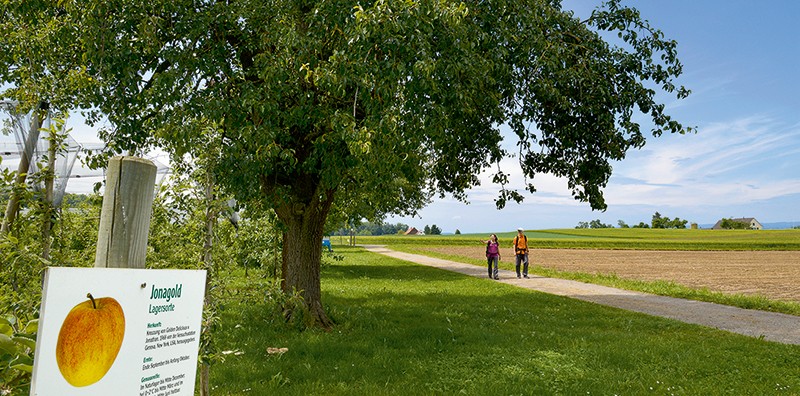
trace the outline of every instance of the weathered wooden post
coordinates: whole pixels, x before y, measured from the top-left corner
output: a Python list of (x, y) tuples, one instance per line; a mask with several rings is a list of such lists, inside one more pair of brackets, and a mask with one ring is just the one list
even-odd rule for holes
[(95, 267), (136, 268), (144, 268), (147, 244), (157, 168), (150, 160), (125, 155), (111, 158), (106, 173), (106, 183), (101, 214), (95, 263)]

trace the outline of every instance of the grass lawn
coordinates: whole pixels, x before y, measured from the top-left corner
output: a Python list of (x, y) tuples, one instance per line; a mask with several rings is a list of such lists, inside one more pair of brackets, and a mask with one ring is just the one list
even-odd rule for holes
[[(339, 248), (345, 259), (322, 267), (323, 301), (337, 325), (331, 333), (317, 330), (299, 331), (276, 317), (272, 303), (244, 285), (229, 296), (221, 315), (223, 328), (214, 339), (220, 350), (238, 351), (212, 367), (213, 395), (335, 395), (494, 394), (498, 395), (557, 394), (638, 394), (745, 395), (800, 394), (800, 346), (783, 345), (697, 326), (521, 289), (488, 280), (474, 278), (391, 259), (357, 249)], [(288, 347), (284, 354), (267, 354), (267, 347)]]

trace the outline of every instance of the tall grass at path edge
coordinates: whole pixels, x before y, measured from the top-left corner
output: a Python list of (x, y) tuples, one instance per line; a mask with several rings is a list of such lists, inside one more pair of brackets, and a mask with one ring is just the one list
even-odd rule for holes
[[(706, 288), (695, 288), (664, 280), (650, 281), (627, 279), (614, 274), (606, 274), (564, 271), (548, 268), (532, 263), (529, 269), (530, 274), (553, 278), (566, 279), (652, 294), (714, 303), (748, 309), (752, 309), (800, 316), (800, 302), (774, 300), (762, 295), (754, 295), (736, 294), (713, 291)], [(409, 253), (417, 254), (484, 267), (486, 263), (485, 258), (473, 257), (467, 257), (459, 255), (445, 254), (406, 244), (389, 245), (389, 248)], [(512, 271), (516, 268), (513, 260), (501, 260), (498, 268)]]
[[(212, 366), (213, 395), (419, 395), (442, 394), (499, 395), (655, 394), (698, 395), (800, 395), (800, 346), (784, 345), (698, 326), (517, 288), (487, 279), (475, 278), (392, 259), (355, 248), (337, 248), (345, 259), (322, 266), (323, 301), (336, 326), (331, 331), (295, 329), (275, 314), (274, 303), (247, 282), (254, 282), (238, 273), (240, 288), (227, 297), (221, 313), (223, 329), (215, 340), (220, 350), (228, 350), (226, 361)], [(283, 354), (267, 348), (287, 348)]]

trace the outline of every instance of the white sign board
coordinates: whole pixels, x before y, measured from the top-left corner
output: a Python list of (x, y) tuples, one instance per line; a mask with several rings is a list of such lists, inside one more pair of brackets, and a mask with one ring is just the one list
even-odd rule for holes
[(206, 271), (51, 267), (46, 269), (31, 391), (31, 395), (44, 396), (93, 395), (148, 396), (193, 395), (195, 382), (206, 276)]

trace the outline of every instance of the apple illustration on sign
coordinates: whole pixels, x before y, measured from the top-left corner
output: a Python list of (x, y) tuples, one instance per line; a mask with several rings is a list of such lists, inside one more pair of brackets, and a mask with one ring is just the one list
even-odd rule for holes
[(114, 362), (121, 347), (125, 330), (125, 317), (121, 306), (114, 298), (106, 297), (96, 299), (88, 292), (88, 300), (80, 303), (71, 309), (62, 324), (59, 334), (56, 347), (56, 359), (60, 372), (67, 382), (76, 387), (88, 386), (100, 380), (108, 371)]

